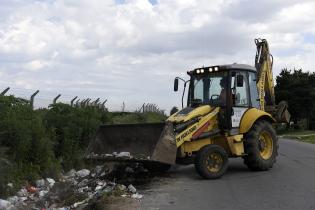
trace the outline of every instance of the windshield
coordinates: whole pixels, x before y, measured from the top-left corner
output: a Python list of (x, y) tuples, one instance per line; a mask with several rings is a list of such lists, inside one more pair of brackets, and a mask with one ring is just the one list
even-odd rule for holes
[(191, 80), (190, 91), (190, 105), (199, 104), (224, 105), (223, 106), (226, 104), (226, 99), (227, 77), (227, 73), (225, 72), (217, 72), (219, 73), (214, 73), (207, 75), (199, 76), (193, 76)]

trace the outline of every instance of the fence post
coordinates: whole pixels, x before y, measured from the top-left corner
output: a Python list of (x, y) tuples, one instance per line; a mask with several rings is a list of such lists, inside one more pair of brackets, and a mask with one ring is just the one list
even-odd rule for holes
[(101, 98), (97, 98), (96, 100), (91, 103), (93, 104), (91, 105), (96, 106), (100, 99)]
[(122, 108), (122, 112), (126, 111), (125, 110), (125, 103), (123, 101)]
[(78, 107), (79, 107), (80, 103), (80, 99), (79, 98), (76, 102), (75, 106)]
[(34, 98), (39, 92), (39, 90), (38, 90), (32, 94), (30, 98), (30, 103), (32, 110), (33, 108), (34, 102)]
[(0, 95), (4, 96), (8, 91), (9, 91), (10, 87), (8, 87), (0, 93)]
[(105, 107), (105, 105), (107, 101), (107, 99), (104, 101), (103, 102), (101, 105), (102, 109), (106, 108)]
[(86, 101), (86, 106), (89, 106), (89, 104), (91, 100), (89, 97)]
[(56, 104), (57, 100), (60, 98), (61, 94), (59, 94), (54, 98), (53, 103), (54, 104)]
[(71, 106), (73, 106), (74, 101), (79, 97), (78, 96), (74, 97), (71, 101)]

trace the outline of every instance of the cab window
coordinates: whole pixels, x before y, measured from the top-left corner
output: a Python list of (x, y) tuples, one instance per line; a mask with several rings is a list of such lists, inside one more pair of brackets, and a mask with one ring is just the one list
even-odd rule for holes
[(245, 107), (249, 107), (250, 103), (249, 102), (248, 81), (246, 72), (239, 71), (237, 72), (233, 72), (232, 75), (231, 84), (233, 99), (233, 106)]

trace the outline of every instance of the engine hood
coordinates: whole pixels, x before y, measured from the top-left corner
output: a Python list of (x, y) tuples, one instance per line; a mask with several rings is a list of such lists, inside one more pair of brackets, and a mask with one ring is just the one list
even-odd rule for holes
[(209, 105), (204, 105), (196, 108), (188, 107), (187, 107), (175, 113), (168, 118), (167, 121), (179, 123), (185, 122), (197, 117), (205, 115), (209, 113), (212, 109), (213, 108)]

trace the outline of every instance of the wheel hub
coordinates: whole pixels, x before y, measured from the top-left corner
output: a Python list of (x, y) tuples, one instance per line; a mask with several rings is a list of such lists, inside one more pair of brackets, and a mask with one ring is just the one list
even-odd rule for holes
[(266, 160), (270, 158), (272, 156), (273, 150), (273, 143), (271, 135), (267, 132), (262, 132), (259, 137), (258, 142), (258, 147), (261, 157)]
[(206, 164), (207, 162), (207, 167), (209, 171), (214, 172), (219, 172), (223, 164), (223, 160), (220, 154), (214, 153), (212, 154), (210, 154), (208, 158)]

